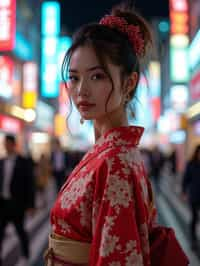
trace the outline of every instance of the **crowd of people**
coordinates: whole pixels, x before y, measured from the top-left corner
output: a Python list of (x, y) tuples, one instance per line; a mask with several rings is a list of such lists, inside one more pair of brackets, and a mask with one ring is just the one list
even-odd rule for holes
[[(65, 181), (72, 167), (80, 160), (83, 155), (83, 152), (74, 151), (68, 152), (63, 150), (58, 139), (53, 140), (51, 155), (42, 154), (38, 161), (34, 161), (31, 156), (23, 156), (18, 152), (17, 145), (17, 141), (14, 135), (7, 134), (4, 139), (4, 145), (6, 152), (5, 158), (0, 159), (0, 213), (1, 211), (0, 220), (0, 266), (2, 266), (2, 251), (3, 241), (5, 236), (6, 228), (9, 223), (13, 223), (21, 245), (22, 257), (21, 263), (26, 266), (29, 265), (28, 262), (30, 257), (29, 242), (29, 238), (25, 228), (25, 218), (28, 216), (33, 216), (37, 211), (39, 209), (48, 207), (48, 200), (46, 191), (51, 178), (55, 186), (55, 191), (58, 192)], [(38, 205), (36, 198), (40, 198), (40, 202)]]

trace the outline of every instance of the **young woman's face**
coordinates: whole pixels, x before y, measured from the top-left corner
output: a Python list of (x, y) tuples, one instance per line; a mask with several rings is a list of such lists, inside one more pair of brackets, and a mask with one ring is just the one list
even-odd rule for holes
[[(69, 66), (69, 71), (68, 92), (79, 111), (82, 117), (87, 120), (93, 120), (106, 117), (112, 112), (113, 112), (119, 108), (123, 108), (122, 100), (123, 98), (121, 84), (120, 72), (120, 68), (108, 62), (108, 68), (112, 77), (114, 84), (114, 88), (111, 94), (112, 84), (108, 76), (104, 71), (99, 62), (92, 47), (86, 46), (81, 46), (74, 51), (71, 58)], [(107, 104), (107, 102), (110, 92), (111, 95)]]

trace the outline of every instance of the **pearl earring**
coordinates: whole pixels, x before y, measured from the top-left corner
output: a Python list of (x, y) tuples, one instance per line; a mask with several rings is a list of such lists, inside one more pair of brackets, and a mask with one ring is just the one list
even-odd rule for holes
[(80, 123), (81, 124), (85, 123), (84, 122), (84, 120), (81, 116)]
[(125, 105), (126, 103), (127, 105), (130, 100), (130, 98), (129, 94), (126, 94), (124, 101)]

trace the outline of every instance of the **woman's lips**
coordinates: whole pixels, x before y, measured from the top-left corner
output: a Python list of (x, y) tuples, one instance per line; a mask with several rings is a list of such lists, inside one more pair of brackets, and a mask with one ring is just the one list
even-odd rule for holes
[(95, 104), (91, 104), (87, 102), (81, 102), (78, 104), (78, 108), (83, 111), (86, 111), (90, 109), (95, 106)]

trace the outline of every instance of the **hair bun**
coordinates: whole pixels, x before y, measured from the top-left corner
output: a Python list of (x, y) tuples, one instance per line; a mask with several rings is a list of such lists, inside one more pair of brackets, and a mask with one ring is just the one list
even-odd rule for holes
[(117, 16), (109, 15), (107, 15), (101, 19), (99, 23), (99, 24), (104, 25), (108, 27), (116, 29), (120, 32), (126, 35), (127, 35), (128, 38), (133, 48), (133, 49), (137, 56), (141, 56), (141, 58), (144, 54), (144, 42), (139, 26), (129, 25), (125, 19), (121, 17)]
[(131, 25), (140, 27), (139, 28), (139, 32), (140, 30), (141, 37), (144, 43), (144, 45), (143, 54), (140, 54), (142, 58), (143, 57), (146, 55), (149, 46), (152, 46), (153, 41), (152, 34), (148, 25), (148, 24), (145, 19), (141, 16), (135, 11), (134, 11), (132, 7), (132, 2), (134, 1), (129, 1), (129, 3), (125, 3), (114, 6), (111, 12), (111, 15), (121, 18), (125, 19), (129, 26)]

